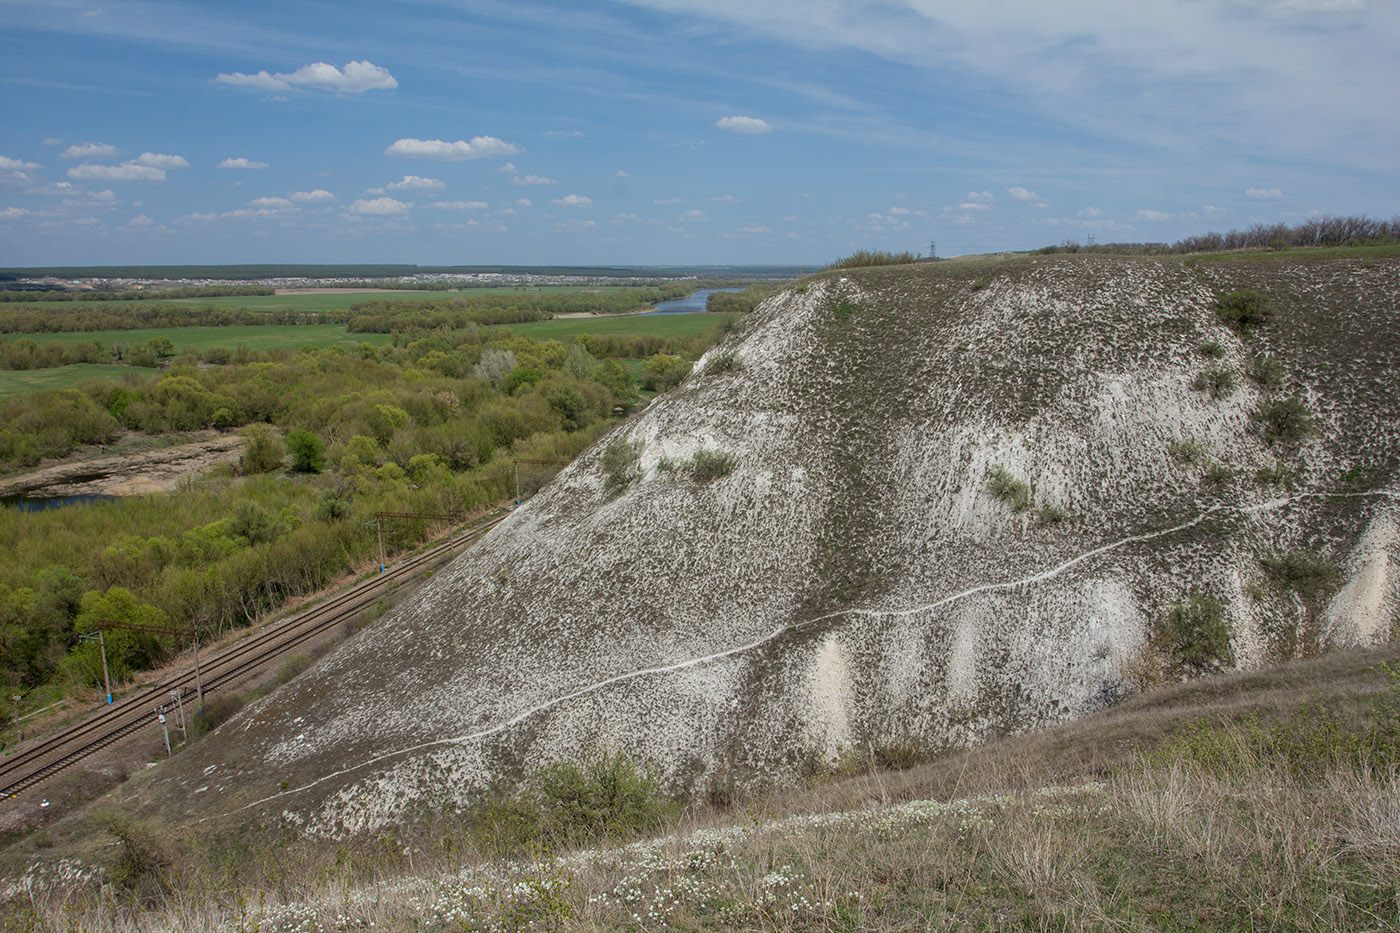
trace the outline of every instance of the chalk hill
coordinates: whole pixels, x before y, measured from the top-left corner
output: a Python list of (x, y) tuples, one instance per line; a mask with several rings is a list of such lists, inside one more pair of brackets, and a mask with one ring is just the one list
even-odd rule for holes
[[(313, 833), (348, 833), (411, 817), (418, 808), (471, 803), (490, 782), (606, 746), (656, 765), (674, 782), (780, 781), (813, 762), (884, 745), (956, 746), (1064, 720), (1106, 705), (1152, 665), (1145, 643), (1174, 607), (1200, 595), (1219, 602), (1236, 664), (1387, 638), (1400, 610), (1400, 263), (1338, 261), (1237, 264), (1054, 255), (823, 273), (772, 299), (703, 359), (686, 381), (581, 458), (402, 607), (133, 789), (170, 817), (280, 818)], [(1275, 314), (1246, 339), (1215, 314), (1218, 296), (1247, 286), (1267, 294)]]

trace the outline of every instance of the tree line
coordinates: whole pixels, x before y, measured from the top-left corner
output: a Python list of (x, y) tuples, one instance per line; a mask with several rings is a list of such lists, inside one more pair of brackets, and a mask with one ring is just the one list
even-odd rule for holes
[(1226, 233), (1213, 232), (1184, 238), (1173, 243), (1115, 243), (1084, 245), (1069, 241), (1057, 246), (1042, 247), (1037, 253), (1076, 252), (1137, 255), (1185, 254), (1244, 250), (1375, 245), (1400, 243), (1400, 214), (1387, 222), (1363, 216), (1319, 217), (1291, 225), (1283, 223), (1268, 224), (1257, 223), (1244, 230), (1232, 230)]
[(153, 299), (177, 299), (223, 297), (266, 296), (275, 295), (275, 289), (267, 286), (249, 285), (230, 285), (226, 286), (199, 286), (118, 291), (97, 289), (4, 290), (0, 292), (0, 302), (93, 302), (116, 301), (149, 301)]

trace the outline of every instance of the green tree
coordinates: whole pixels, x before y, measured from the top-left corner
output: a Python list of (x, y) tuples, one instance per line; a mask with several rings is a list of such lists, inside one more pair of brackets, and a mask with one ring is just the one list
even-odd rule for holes
[(1218, 670), (1233, 663), (1229, 628), (1225, 621), (1223, 608), (1219, 601), (1209, 597), (1193, 596), (1188, 600), (1174, 606), (1160, 627), (1159, 638), (1177, 671), (1184, 676), (1196, 676)]
[(559, 415), (562, 427), (566, 430), (576, 430), (588, 424), (588, 402), (576, 386), (565, 383), (558, 385), (548, 391), (546, 398), (551, 408)]
[(1251, 288), (1245, 288), (1223, 293), (1216, 299), (1216, 312), (1224, 322), (1244, 335), (1248, 335), (1265, 323), (1272, 316), (1272, 307), (1268, 296), (1259, 290)]
[(664, 353), (657, 353), (647, 361), (643, 371), (642, 383), (644, 388), (660, 392), (665, 392), (677, 385), (689, 374), (691, 367), (689, 362), (679, 357)]
[(285, 446), (291, 457), (293, 471), (303, 473), (320, 473), (325, 467), (325, 446), (318, 435), (303, 429), (291, 431), (286, 437)]
[(246, 440), (245, 447), (240, 460), (240, 470), (245, 474), (250, 475), (270, 472), (281, 467), (285, 454), (283, 441), (269, 425), (256, 424), (247, 428), (243, 433)]

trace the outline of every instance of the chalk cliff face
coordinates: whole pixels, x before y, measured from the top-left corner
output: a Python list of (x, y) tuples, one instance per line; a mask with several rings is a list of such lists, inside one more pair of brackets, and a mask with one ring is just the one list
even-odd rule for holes
[[(1240, 264), (1049, 256), (995, 263), (943, 263), (826, 274), (773, 298), (699, 363), (690, 377), (573, 464), (411, 600), (316, 667), (223, 727), (223, 736), (171, 764), (163, 807), (201, 816), (232, 813), (287, 819), (311, 832), (350, 833), (406, 818), (418, 807), (470, 803), (491, 780), (606, 747), (652, 763), (678, 783), (724, 773), (745, 780), (784, 780), (806, 763), (889, 743), (960, 745), (1063, 720), (1112, 702), (1159, 620), (1193, 594), (1221, 601), (1237, 664), (1256, 665), (1277, 654), (1388, 638), (1400, 611), (1400, 391), (1400, 263)], [(1243, 340), (1214, 314), (1217, 295), (1246, 285), (1269, 293), (1277, 312), (1255, 337)], [(1304, 400), (1316, 429), (1299, 442), (1269, 441), (1252, 412), (1289, 396)], [(1282, 554), (1337, 568), (1310, 589), (1266, 568)], [(1246, 376), (1257, 353), (1273, 357), (1283, 384), (1267, 388)], [(1234, 377), (1220, 399), (1192, 385), (1211, 367)], [(717, 478), (693, 477), (695, 454), (710, 455)]]

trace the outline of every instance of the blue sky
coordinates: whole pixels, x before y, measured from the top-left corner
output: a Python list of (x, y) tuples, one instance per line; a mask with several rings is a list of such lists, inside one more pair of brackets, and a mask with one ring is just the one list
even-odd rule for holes
[(1070, 239), (1170, 241), (1189, 234), (1328, 213), (1392, 217), (1400, 207), (1400, 122), (1394, 58), (1400, 47), (1400, 5), (1390, 0), (1064, 0), (885, 0), (631, 0), (627, 2), (479, 2), (0, 0), (0, 266), (118, 263), (391, 262), (494, 264), (821, 263), (862, 248), (955, 254), (1029, 248)]

